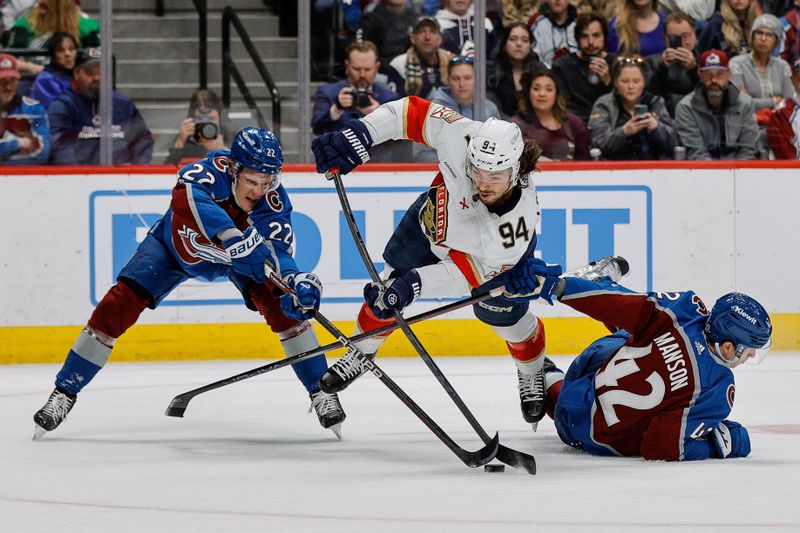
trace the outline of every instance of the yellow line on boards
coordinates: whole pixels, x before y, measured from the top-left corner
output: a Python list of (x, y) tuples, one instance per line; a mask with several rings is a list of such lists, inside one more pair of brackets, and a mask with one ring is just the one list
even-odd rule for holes
[[(111, 361), (158, 361), (232, 359), (275, 359), (284, 357), (278, 339), (264, 323), (232, 324), (136, 325), (118, 341), (111, 356)], [(412, 326), (430, 353), (436, 356), (507, 355), (505, 343), (487, 326), (474, 319), (458, 320), (433, 320)], [(59, 326), (55, 327), (0, 327), (0, 364), (61, 363), (81, 330), (81, 326)], [(582, 317), (578, 318), (544, 318), (548, 354), (577, 354), (592, 341), (608, 333), (602, 325), (592, 319)], [(774, 329), (772, 351), (800, 351), (800, 314), (774, 314), (773, 319)], [(380, 350), (380, 356), (417, 356), (400, 332), (394, 332)], [(330, 343), (334, 339), (315, 323), (315, 328), (322, 344)], [(353, 321), (335, 322), (346, 333), (353, 331)], [(329, 354), (337, 358), (343, 351), (338, 350)]]

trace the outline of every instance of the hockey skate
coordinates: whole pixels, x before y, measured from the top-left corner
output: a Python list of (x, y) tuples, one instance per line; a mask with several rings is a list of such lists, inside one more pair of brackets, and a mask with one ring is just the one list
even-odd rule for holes
[(316, 411), (320, 424), (323, 428), (332, 430), (339, 440), (342, 440), (341, 426), (346, 417), (336, 394), (329, 394), (322, 391), (309, 394), (312, 403), (308, 413), (310, 413), (312, 409)]
[(36, 425), (33, 439), (38, 440), (46, 433), (54, 430), (63, 422), (77, 400), (77, 396), (70, 396), (66, 393), (56, 388), (51, 394), (47, 402), (40, 410), (36, 412), (33, 418)]
[(520, 397), (520, 405), (523, 417), (526, 422), (530, 423), (535, 432), (539, 421), (544, 417), (546, 410), (546, 404), (544, 375), (543, 368), (540, 367), (532, 373), (527, 373), (517, 370), (518, 380), (518, 386)]
[[(333, 364), (321, 378), (319, 384), (322, 391), (331, 394), (339, 392), (346, 388), (368, 369), (359, 359), (354, 350), (348, 349), (344, 356), (340, 360)], [(374, 360), (374, 354), (366, 356)]]

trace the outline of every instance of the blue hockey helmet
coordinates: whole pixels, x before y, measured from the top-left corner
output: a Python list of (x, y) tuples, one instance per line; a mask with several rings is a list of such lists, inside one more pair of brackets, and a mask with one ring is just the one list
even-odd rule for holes
[(281, 146), (274, 134), (268, 130), (252, 127), (248, 127), (241, 130), (234, 138), (230, 152), (233, 165), (232, 169), (233, 185), (235, 185), (238, 175), (242, 168), (248, 168), (260, 173), (272, 175), (272, 179), (269, 190), (274, 190), (279, 186), (283, 161)]
[(720, 297), (712, 308), (704, 329), (706, 335), (710, 342), (714, 343), (718, 355), (720, 351), (719, 346), (727, 340), (736, 346), (736, 359), (732, 361), (724, 361), (731, 366), (735, 366), (743, 361), (757, 364), (765, 357), (771, 345), (772, 324), (765, 308), (754, 299), (742, 293), (732, 292)]

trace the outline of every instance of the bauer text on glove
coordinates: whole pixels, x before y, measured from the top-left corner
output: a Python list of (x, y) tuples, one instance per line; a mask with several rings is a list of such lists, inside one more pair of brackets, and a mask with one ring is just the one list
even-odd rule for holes
[(224, 240), (222, 244), (230, 257), (233, 270), (238, 274), (248, 277), (258, 282), (265, 282), (268, 276), (267, 270), (277, 271), (278, 261), (273, 246), (260, 235), (255, 228), (251, 226), (241, 235)]

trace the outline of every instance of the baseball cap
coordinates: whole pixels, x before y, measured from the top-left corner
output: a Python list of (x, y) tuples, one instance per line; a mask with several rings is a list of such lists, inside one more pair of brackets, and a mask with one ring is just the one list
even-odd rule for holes
[(724, 70), (729, 70), (728, 56), (724, 51), (713, 49), (701, 53), (698, 71), (701, 71), (713, 69)]
[(421, 30), (422, 26), (425, 25), (431, 26), (437, 33), (441, 33), (440, 26), (436, 18), (429, 16), (422, 16), (416, 22), (413, 27), (412, 33), (416, 33)]
[(2, 53), (4, 54), (0, 54), (0, 78), (4, 78), (11, 77), (18, 79), (21, 77), (19, 72), (17, 68), (17, 61), (15, 57), (11, 55)]
[(88, 67), (100, 61), (102, 56), (102, 52), (100, 48), (88, 48), (79, 50), (77, 55), (75, 67)]

